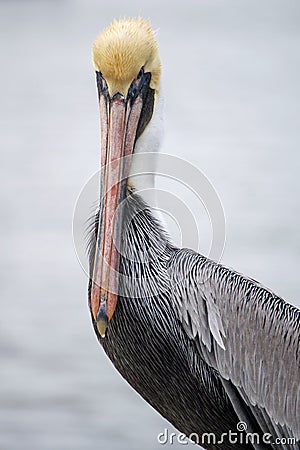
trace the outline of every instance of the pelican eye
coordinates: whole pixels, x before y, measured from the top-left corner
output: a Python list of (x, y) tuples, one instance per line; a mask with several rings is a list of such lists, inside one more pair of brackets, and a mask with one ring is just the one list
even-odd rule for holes
[(151, 78), (151, 73), (149, 72), (145, 73), (143, 67), (142, 67), (139, 72), (135, 79), (132, 82), (128, 91), (127, 98), (131, 100), (132, 101), (134, 101), (140, 92), (143, 92), (143, 95), (146, 95), (147, 89), (149, 85)]
[(139, 72), (136, 78), (138, 80), (143, 76), (144, 72), (144, 68), (142, 67)]
[(106, 96), (108, 95), (108, 87), (106, 82), (104, 78), (103, 77), (102, 73), (100, 71), (96, 71), (96, 80), (98, 91), (99, 97), (101, 92), (102, 93)]

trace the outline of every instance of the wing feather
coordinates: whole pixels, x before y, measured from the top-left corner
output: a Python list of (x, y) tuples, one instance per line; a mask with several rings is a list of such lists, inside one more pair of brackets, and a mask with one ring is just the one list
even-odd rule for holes
[(174, 302), (178, 317), (189, 337), (195, 341), (203, 359), (222, 375), (224, 380), (230, 380), (246, 403), (252, 410), (255, 417), (262, 425), (262, 429), (267, 427), (273, 433), (286, 433), (300, 439), (300, 361), (299, 357), (300, 311), (255, 281), (210, 260), (190, 250), (184, 249), (177, 251), (170, 261), (170, 273)]

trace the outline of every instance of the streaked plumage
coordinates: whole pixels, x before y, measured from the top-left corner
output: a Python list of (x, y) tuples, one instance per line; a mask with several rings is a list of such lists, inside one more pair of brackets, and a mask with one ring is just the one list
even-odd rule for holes
[[(117, 304), (104, 329), (101, 325), (109, 300), (103, 287), (96, 309), (98, 292), (95, 288), (95, 281), (90, 281), (89, 298), (94, 328), (101, 345), (117, 369), (136, 391), (179, 430), (188, 435), (192, 434), (215, 433), (218, 437), (229, 430), (236, 431), (236, 425), (241, 420), (247, 423), (249, 431), (271, 434), (273, 438), (280, 437), (300, 437), (300, 357), (299, 353), (300, 311), (255, 281), (210, 260), (192, 250), (175, 248), (169, 241), (161, 227), (145, 203), (132, 189), (127, 191), (124, 212), (118, 223), (121, 228), (121, 256), (117, 263), (118, 269), (122, 275), (119, 280)], [(95, 274), (95, 264), (101, 243), (99, 239), (103, 230), (107, 204), (102, 204), (96, 218), (94, 232), (91, 237), (90, 264), (91, 279)], [(211, 449), (265, 448), (263, 444), (226, 444), (206, 446)], [(299, 449), (299, 443), (273, 445), (274, 449)], [(100, 98), (113, 102), (103, 90), (104, 76), (101, 72)], [(125, 22), (121, 22), (120, 27), (123, 32)], [(130, 21), (130, 27), (134, 27), (134, 21)]]

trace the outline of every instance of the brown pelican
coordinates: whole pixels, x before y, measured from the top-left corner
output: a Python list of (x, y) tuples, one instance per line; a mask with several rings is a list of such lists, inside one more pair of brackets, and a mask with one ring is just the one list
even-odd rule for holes
[[(177, 248), (170, 243), (160, 224), (141, 196), (136, 192), (134, 180), (130, 178), (134, 155), (139, 152), (156, 150), (158, 146), (161, 118), (161, 100), (160, 85), (161, 67), (156, 40), (149, 23), (141, 19), (125, 20), (113, 22), (94, 43), (93, 56), (99, 97), (102, 141), (101, 148), (101, 199), (91, 239), (90, 262), (89, 303), (94, 328), (100, 343), (118, 371), (138, 393), (179, 430), (189, 436), (194, 433), (201, 437), (205, 433), (212, 433), (217, 440), (199, 441), (203, 447), (212, 449), (273, 448), (299, 448), (300, 428), (300, 360), (299, 345), (300, 311), (254, 280), (227, 268), (191, 250)], [(257, 433), (261, 440), (230, 442), (221, 434), (237, 430), (237, 424), (241, 421), (247, 425), (247, 432)]]

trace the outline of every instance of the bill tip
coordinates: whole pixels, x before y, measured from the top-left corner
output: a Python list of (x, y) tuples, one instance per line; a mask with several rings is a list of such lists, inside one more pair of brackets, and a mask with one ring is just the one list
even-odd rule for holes
[(97, 328), (100, 335), (103, 339), (105, 336), (106, 331), (108, 324), (108, 317), (106, 313), (101, 308), (97, 316)]

